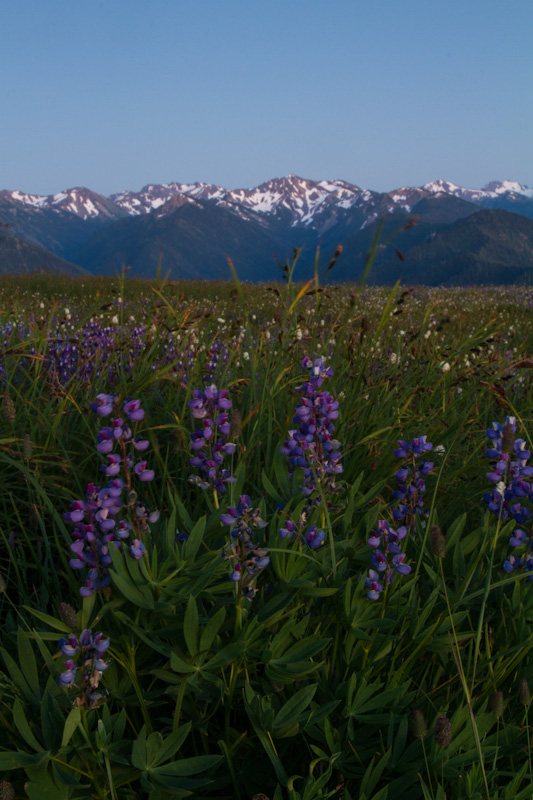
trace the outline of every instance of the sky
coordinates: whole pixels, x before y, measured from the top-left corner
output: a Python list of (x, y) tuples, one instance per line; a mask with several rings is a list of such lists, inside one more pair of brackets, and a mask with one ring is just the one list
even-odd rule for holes
[(205, 181), (231, 189), (255, 186), (271, 178), (292, 174), (316, 180), (341, 179), (378, 192), (422, 184), (440, 177), (476, 189), (493, 180), (512, 179), (533, 187), (533, 0), (212, 0), (2, 0), (0, 34), (1, 117), (0, 132), (0, 188), (48, 195), (73, 186), (85, 186), (105, 195), (154, 183)]

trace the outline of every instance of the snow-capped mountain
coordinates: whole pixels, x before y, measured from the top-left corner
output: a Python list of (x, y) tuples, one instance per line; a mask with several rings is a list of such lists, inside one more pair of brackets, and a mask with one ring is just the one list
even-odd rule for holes
[[(445, 228), (484, 211), (511, 212), (516, 216), (533, 220), (533, 190), (515, 181), (494, 181), (479, 189), (466, 188), (440, 179), (419, 187), (402, 187), (386, 193), (371, 191), (342, 180), (310, 180), (294, 175), (269, 180), (254, 188), (229, 190), (217, 185), (199, 182), (185, 183), (147, 184), (139, 192), (127, 191), (105, 197), (80, 186), (47, 196), (5, 190), (0, 192), (0, 223), (9, 224), (11, 235), (41, 247), (66, 260), (95, 272), (113, 272), (127, 262), (137, 274), (149, 275), (156, 268), (159, 257), (181, 274), (191, 276), (223, 276), (227, 254), (245, 266), (242, 275), (256, 281), (276, 269), (273, 253), (283, 261), (291, 257), (294, 247), (305, 248), (301, 262), (302, 278), (319, 244), (323, 252), (332, 252), (342, 243), (346, 268), (365, 257), (380, 219), (386, 217), (386, 235), (392, 235), (413, 217), (419, 219), (414, 229), (409, 224), (402, 250), (424, 247)], [(501, 229), (510, 228), (509, 216), (501, 215)], [(476, 230), (473, 221), (467, 229)]]
[(201, 183), (186, 184), (176, 183), (145, 186), (139, 193), (128, 192), (112, 195), (109, 199), (133, 215), (149, 213), (168, 203), (173, 197), (182, 194), (201, 200), (213, 201), (219, 206), (232, 211), (246, 219), (251, 218), (250, 214), (280, 219), (292, 226), (303, 225), (320, 228), (329, 227), (336, 216), (338, 210), (344, 210), (367, 203), (379, 195), (342, 181), (323, 181), (317, 182), (290, 175), (283, 178), (272, 179), (254, 188), (248, 189), (227, 190), (217, 185)]
[(489, 182), (483, 189), (464, 188), (445, 180), (439, 179), (419, 187), (404, 187), (385, 193), (371, 191), (342, 180), (313, 181), (292, 175), (267, 181), (254, 188), (229, 190), (217, 185), (199, 182), (188, 183), (149, 184), (138, 192), (126, 191), (112, 195), (108, 198), (82, 187), (77, 187), (52, 195), (44, 196), (4, 190), (0, 192), (0, 198), (31, 208), (71, 214), (85, 220), (100, 218), (111, 221), (128, 215), (138, 216), (154, 212), (169, 213), (175, 206), (168, 201), (180, 196), (214, 203), (246, 219), (266, 218), (280, 221), (292, 227), (304, 226), (323, 234), (355, 209), (363, 211), (361, 227), (368, 225), (379, 216), (397, 211), (411, 212), (418, 202), (427, 197), (450, 195), (484, 207), (512, 209), (514, 205), (518, 213), (533, 216), (533, 189), (511, 180)]
[(450, 182), (440, 179), (424, 185), (423, 189), (432, 194), (449, 194), (480, 205), (485, 205), (490, 204), (496, 199), (505, 197), (509, 200), (515, 200), (519, 201), (525, 198), (533, 198), (533, 190), (517, 182), (508, 180), (502, 181), (493, 181), (489, 183), (481, 189), (476, 189), (464, 188)]
[(123, 216), (113, 201), (84, 187), (75, 187), (52, 195), (44, 196), (24, 193), (19, 191), (0, 191), (0, 198), (13, 201), (32, 208), (44, 210), (53, 210), (57, 212), (65, 212), (77, 216), (84, 220), (100, 217), (115, 219)]

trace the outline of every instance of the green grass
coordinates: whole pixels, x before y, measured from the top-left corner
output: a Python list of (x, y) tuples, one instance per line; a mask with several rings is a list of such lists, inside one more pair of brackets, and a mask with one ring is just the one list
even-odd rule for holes
[[(532, 587), (522, 572), (504, 573), (514, 526), (488, 513), (483, 496), (488, 489), (485, 428), (514, 414), (519, 434), (532, 446), (532, 310), (527, 292), (513, 288), (467, 289), (360, 289), (353, 287), (149, 282), (118, 278), (62, 280), (29, 276), (0, 279), (0, 309), (3, 392), (14, 403), (14, 416), (5, 398), (0, 426), (0, 587), (0, 647), (0, 775), (14, 785), (17, 798), (224, 798), (344, 798), (524, 798), (533, 795), (528, 708), (519, 697), (520, 679), (533, 682)], [(88, 407), (99, 392), (140, 399), (147, 416), (137, 427), (151, 443), (146, 456), (156, 480), (138, 485), (139, 499), (162, 514), (144, 538), (148, 553), (140, 563), (114, 552), (110, 590), (82, 601), (80, 573), (69, 568), (71, 527), (62, 517), (71, 502), (84, 496), (87, 482), (103, 483), (95, 432), (105, 424)], [(316, 552), (277, 535), (289, 515), (296, 522), (304, 507), (297, 474), (291, 485), (280, 447), (292, 426), (304, 355), (324, 357), (335, 373), (324, 386), (341, 404), (335, 434), (341, 443), (344, 469), (334, 495), (323, 494), (305, 522), (326, 530), (326, 544)], [(392, 520), (396, 441), (423, 434), (433, 443), (434, 469), (426, 479), (425, 507), (430, 516), (413, 525), (405, 546), (412, 573), (396, 579), (378, 601), (368, 601), (363, 584), (372, 553), (365, 541), (379, 519)], [(192, 389), (205, 388), (206, 380), (228, 390), (242, 421), (232, 466), (238, 482), (219, 498), (191, 484), (189, 435), (198, 426), (188, 407)], [(241, 601), (220, 554), (230, 539), (219, 514), (246, 492), (261, 510), (271, 562), (259, 577), (257, 598)], [(87, 627), (112, 639), (100, 705), (92, 709), (73, 705), (77, 691), (61, 689), (54, 680), (64, 670), (58, 637)], [(89, 322), (113, 329), (109, 346), (83, 350), (81, 332)], [(77, 364), (88, 367), (65, 378), (58, 342), (77, 347)], [(442, 748), (435, 740), (435, 721), (444, 713), (451, 721), (451, 741)], [(430, 551), (430, 530), (438, 523), (448, 546), (442, 561)], [(413, 711), (422, 710), (429, 731), (423, 740), (412, 735)], [(60, 607), (68, 602), (78, 614), (73, 630)], [(492, 703), (496, 691), (503, 691), (504, 711), (496, 717)], [(190, 535), (186, 544), (175, 541), (176, 530)], [(130, 354), (134, 330), (138, 349)]]

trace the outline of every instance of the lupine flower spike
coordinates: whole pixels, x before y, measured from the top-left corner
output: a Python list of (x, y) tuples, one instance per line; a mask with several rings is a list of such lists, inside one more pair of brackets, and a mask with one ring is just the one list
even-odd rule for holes
[(232, 404), (228, 397), (229, 392), (225, 390), (219, 390), (213, 383), (204, 390), (192, 390), (193, 398), (188, 404), (195, 419), (201, 420), (199, 428), (191, 434), (190, 444), (194, 454), (190, 459), (190, 465), (201, 473), (190, 476), (189, 480), (203, 489), (213, 488), (217, 494), (225, 494), (227, 483), (234, 483), (236, 479), (231, 474), (231, 470), (224, 466), (225, 457), (235, 453), (236, 445), (226, 441), (231, 431), (231, 425), (228, 412), (231, 408)]
[[(137, 499), (137, 495), (132, 486), (132, 479), (134, 475), (142, 482), (152, 481), (155, 472), (148, 468), (146, 460), (135, 463), (135, 452), (146, 450), (149, 445), (148, 441), (134, 436), (128, 423), (141, 421), (145, 417), (139, 400), (126, 400), (122, 409), (130, 422), (126, 422), (118, 413), (118, 399), (115, 395), (99, 394), (91, 407), (100, 417), (107, 417), (115, 411), (116, 416), (110, 420), (110, 425), (99, 430), (98, 435), (97, 451), (108, 459), (100, 468), (108, 479), (107, 486), (102, 488), (92, 483), (88, 484), (85, 499), (73, 501), (70, 506), (70, 511), (63, 515), (67, 522), (74, 524), (73, 536), (75, 541), (70, 545), (73, 556), (70, 561), (71, 568), (78, 570), (87, 570), (85, 584), (80, 589), (81, 596), (86, 597), (106, 588), (110, 582), (108, 568), (112, 562), (110, 547), (121, 548), (123, 543), (130, 543), (130, 555), (138, 561), (146, 551), (141, 536), (159, 517), (159, 511), (150, 512)], [(129, 509), (131, 521), (115, 518)], [(127, 503), (123, 502), (122, 495), (125, 488), (128, 492)], [(133, 541), (129, 542), (133, 532)]]
[(254, 584), (258, 576), (269, 564), (268, 548), (253, 542), (255, 534), (254, 529), (260, 529), (265, 527), (267, 523), (261, 519), (259, 509), (252, 510), (251, 498), (247, 495), (241, 495), (238, 507), (229, 507), (226, 513), (221, 515), (222, 523), (231, 527), (231, 542), (225, 549), (222, 554), (223, 559), (231, 562), (230, 580), (239, 583), (243, 595), (251, 601), (255, 595), (257, 590)]
[(411, 566), (406, 563), (406, 555), (402, 550), (402, 542), (413, 525), (416, 514), (424, 515), (423, 495), (425, 491), (425, 478), (433, 467), (433, 463), (425, 460), (417, 464), (417, 459), (423, 454), (431, 450), (432, 446), (425, 435), (415, 438), (409, 443), (402, 440), (398, 442), (399, 448), (394, 451), (395, 457), (407, 460), (396, 472), (397, 488), (393, 493), (393, 497), (397, 502), (397, 507), (392, 510), (393, 520), (406, 523), (396, 528), (392, 527), (386, 520), (378, 520), (377, 530), (372, 531), (367, 543), (374, 551), (371, 556), (371, 568), (365, 581), (368, 599), (377, 600), (385, 587), (393, 582), (395, 575), (405, 576), (411, 572)]
[[(64, 657), (64, 665), (68, 668), (58, 677), (57, 682), (61, 687), (68, 688), (75, 686), (78, 690), (78, 695), (74, 705), (94, 708), (102, 698), (102, 694), (97, 691), (102, 672), (108, 667), (109, 663), (102, 658), (109, 646), (111, 640), (103, 638), (102, 633), (97, 633), (93, 635), (91, 630), (85, 629), (78, 638), (74, 633), (59, 640), (59, 647)], [(76, 661), (82, 661), (78, 665)]]
[(333, 437), (335, 429), (334, 422), (339, 416), (339, 404), (329, 392), (320, 390), (324, 380), (332, 376), (333, 372), (331, 367), (326, 367), (323, 357), (313, 361), (307, 356), (302, 360), (302, 368), (309, 370), (309, 381), (296, 388), (302, 396), (293, 418), (296, 428), (288, 431), (288, 438), (281, 447), (281, 451), (288, 459), (291, 479), (298, 468), (303, 468), (303, 478), (302, 493), (318, 503), (318, 498), (314, 496), (320, 483), (325, 491), (331, 492), (336, 489), (335, 477), (344, 471), (341, 462), (340, 442)]

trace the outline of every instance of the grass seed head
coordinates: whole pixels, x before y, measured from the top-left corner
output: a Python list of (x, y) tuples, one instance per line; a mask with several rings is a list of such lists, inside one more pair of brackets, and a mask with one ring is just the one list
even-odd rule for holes
[(451, 742), (452, 737), (451, 734), (451, 723), (446, 715), (440, 715), (436, 720), (434, 732), (434, 736), (436, 744), (443, 748), (447, 747)]
[(413, 735), (418, 739), (424, 739), (428, 733), (427, 724), (423, 712), (417, 709), (413, 712), (411, 726)]
[(525, 706), (529, 706), (531, 703), (531, 694), (530, 689), (528, 683), (524, 677), (520, 681), (518, 697), (520, 702)]

